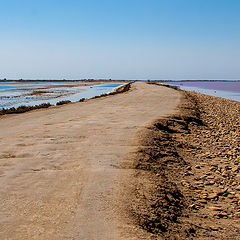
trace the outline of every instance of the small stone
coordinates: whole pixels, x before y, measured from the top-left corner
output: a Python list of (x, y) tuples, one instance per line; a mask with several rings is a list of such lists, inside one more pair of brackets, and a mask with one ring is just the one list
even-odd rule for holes
[(189, 176), (194, 175), (193, 173), (189, 171), (190, 172), (186, 171), (185, 174), (185, 176)]
[(227, 198), (232, 199), (235, 197), (234, 195), (230, 194), (227, 196)]
[(240, 211), (238, 212), (237, 213), (236, 211), (235, 216), (240, 217)]
[(235, 197), (239, 199), (240, 199), (240, 194), (235, 194)]
[(207, 201), (205, 199), (201, 199), (199, 200), (198, 201), (198, 202), (203, 204), (207, 204)]
[(213, 194), (208, 194), (210, 195), (206, 198), (210, 199), (214, 199), (218, 197), (219, 196), (215, 193), (211, 193)]
[(237, 172), (239, 169), (238, 165), (237, 167), (233, 167), (232, 170), (233, 172)]
[(191, 208), (197, 210), (199, 210), (199, 206), (195, 204), (193, 204), (189, 206)]
[(198, 177), (195, 177), (194, 180), (199, 181), (202, 179)]
[(222, 218), (228, 218), (228, 214), (226, 213), (220, 213), (216, 215), (217, 217)]
[(227, 194), (228, 188), (223, 188), (225, 189), (222, 189), (218, 190), (220, 189), (215, 189), (214, 192), (219, 196), (224, 195), (226, 192)]
[(213, 226), (210, 226), (210, 229), (213, 231), (218, 231), (218, 228)]
[(214, 176), (212, 175), (210, 175), (206, 178), (209, 180), (210, 179), (214, 179)]
[(224, 171), (222, 174), (222, 177), (226, 178), (228, 176)]
[(202, 167), (200, 165), (196, 165), (195, 168), (200, 169)]
[(214, 211), (222, 211), (222, 209), (218, 207), (213, 206), (208, 208), (211, 210)]
[(202, 194), (202, 198), (204, 199), (208, 199), (208, 194)]

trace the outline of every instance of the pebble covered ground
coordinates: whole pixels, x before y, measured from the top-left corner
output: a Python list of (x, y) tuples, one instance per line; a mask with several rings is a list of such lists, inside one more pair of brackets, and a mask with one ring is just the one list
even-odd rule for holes
[(187, 142), (191, 144), (188, 149), (182, 151), (182, 155), (189, 165), (185, 168), (184, 177), (181, 182), (184, 187), (185, 196), (191, 199), (192, 204), (188, 206), (191, 209), (190, 214), (194, 220), (203, 238), (224, 239), (240, 239), (240, 103), (228, 100), (195, 93), (185, 93), (190, 97), (195, 99), (200, 114), (200, 118), (203, 122), (203, 126), (192, 125), (189, 134), (178, 136), (183, 142)]
[(135, 155), (136, 181), (133, 202), (130, 209), (138, 224), (151, 234), (151, 239), (240, 239), (240, 103), (225, 99), (214, 97), (192, 92), (183, 92), (185, 96), (185, 102), (180, 108), (179, 114), (158, 121), (142, 133), (142, 143)]

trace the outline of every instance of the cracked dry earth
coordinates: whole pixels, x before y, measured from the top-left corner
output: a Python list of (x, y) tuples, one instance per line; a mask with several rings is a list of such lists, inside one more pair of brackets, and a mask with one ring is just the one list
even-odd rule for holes
[(145, 126), (155, 119), (174, 113), (181, 99), (181, 94), (173, 89), (141, 83), (133, 83), (129, 92), (80, 103), (76, 103), (44, 110), (39, 110), (18, 115), (8, 115), (0, 117), (0, 239), (79, 239), (83, 240), (102, 239), (147, 239), (149, 234), (131, 220), (125, 209), (125, 201), (129, 203), (133, 200), (121, 186), (128, 186), (135, 171), (132, 167), (132, 160), (128, 157), (131, 152), (135, 152), (137, 148), (136, 134)]

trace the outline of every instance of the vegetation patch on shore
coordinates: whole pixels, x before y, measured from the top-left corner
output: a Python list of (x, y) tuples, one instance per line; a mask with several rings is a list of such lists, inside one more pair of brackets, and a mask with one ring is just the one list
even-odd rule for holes
[(184, 104), (180, 105), (179, 113), (166, 119), (161, 119), (143, 131), (141, 146), (135, 154), (135, 187), (130, 210), (138, 225), (153, 235), (153, 239), (236, 239), (240, 232), (240, 184), (240, 177), (239, 141), (240, 123), (239, 119), (240, 109), (240, 103), (224, 99), (213, 97), (191, 92), (183, 92), (185, 96)]
[(45, 108), (50, 108), (48, 107), (53, 106), (49, 103), (43, 103), (43, 104), (32, 106), (25, 106), (25, 105), (17, 107), (18, 108), (13, 107), (8, 109), (4, 109), (4, 107), (1, 111), (0, 109), (0, 115), (11, 114), (15, 114), (13, 113), (17, 114), (27, 112), (33, 110)]
[(57, 105), (62, 105), (71, 103), (71, 101), (69, 100), (62, 100), (64, 101), (60, 101), (55, 104)]
[(104, 97), (114, 95), (121, 93), (123, 93), (130, 90), (131, 86), (131, 83), (126, 83), (128, 84), (125, 84), (117, 88), (113, 91), (108, 93), (97, 96), (96, 96), (90, 99), (95, 99)]

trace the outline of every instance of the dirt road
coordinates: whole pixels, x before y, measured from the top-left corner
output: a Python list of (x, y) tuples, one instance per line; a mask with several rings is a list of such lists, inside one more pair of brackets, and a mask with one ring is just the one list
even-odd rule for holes
[(130, 91), (116, 95), (81, 103), (77, 103), (18, 115), (4, 116), (0, 120), (0, 239), (92, 239), (96, 240), (129, 239), (138, 239), (134, 232), (135, 226), (124, 219), (122, 199), (121, 185), (131, 180), (131, 168), (121, 167), (129, 161), (128, 155), (137, 148), (136, 134), (141, 128), (155, 119), (174, 112), (181, 98), (179, 92), (168, 88), (142, 83), (134, 83)]

